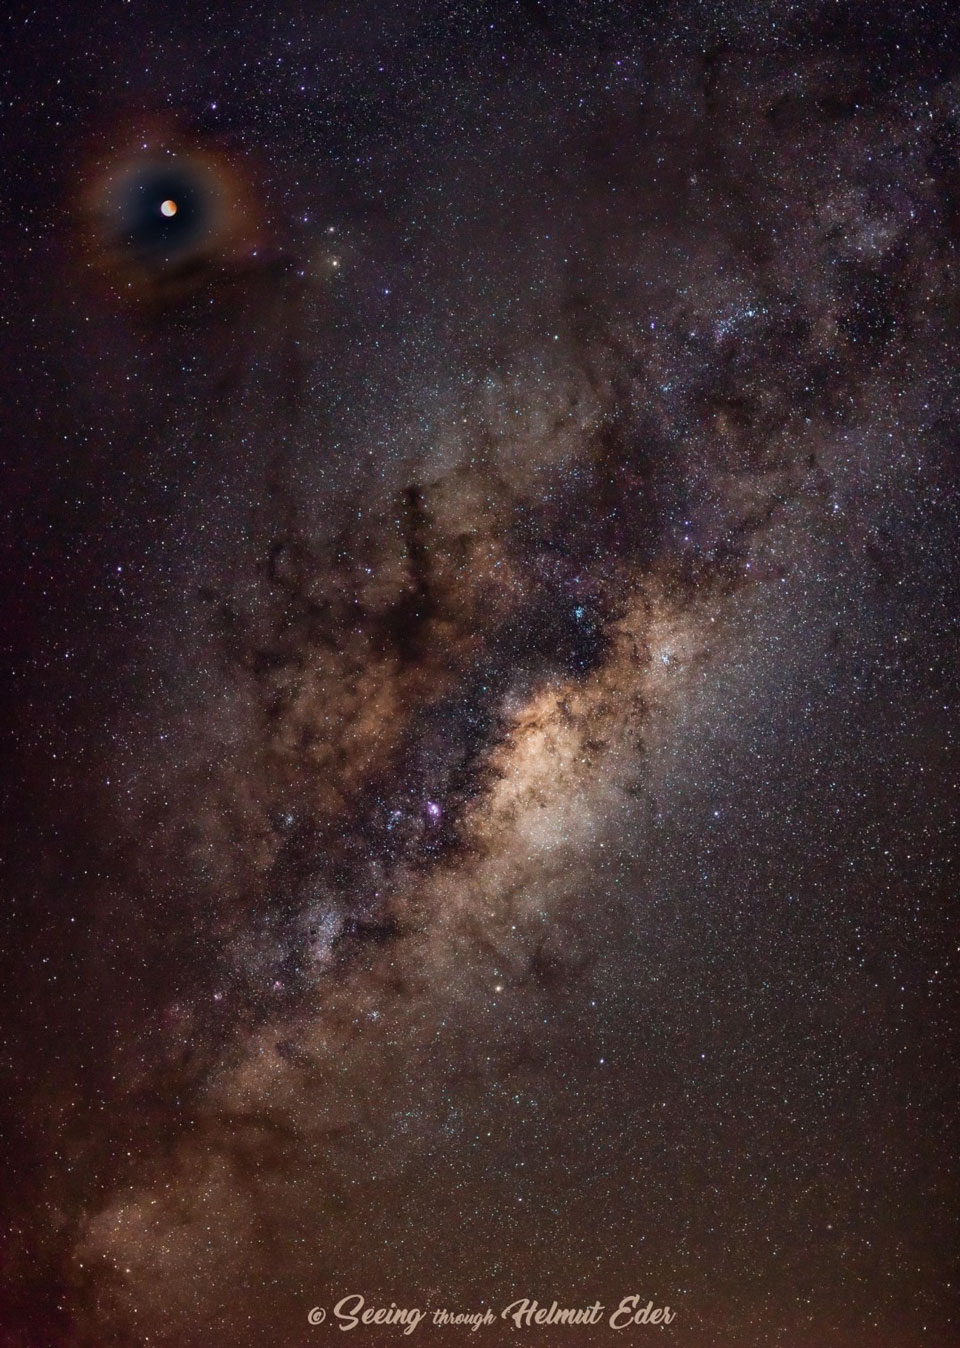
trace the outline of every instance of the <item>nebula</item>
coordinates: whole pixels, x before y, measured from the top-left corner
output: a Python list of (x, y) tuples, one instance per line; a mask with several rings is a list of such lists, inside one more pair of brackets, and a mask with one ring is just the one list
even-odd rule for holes
[[(9, 485), (9, 705), (14, 711), (7, 833), (11, 881), (6, 973), (12, 1178), (4, 1345), (302, 1344), (334, 1332), (307, 1313), (349, 1299), (396, 1312), (356, 1331), (381, 1345), (410, 1329), (395, 1307), (425, 1308), (412, 1336), (452, 1346), (474, 1329), (430, 1320), (435, 1307), (470, 1316), (508, 1305), (664, 1307), (678, 1344), (948, 1344), (945, 1238), (950, 1189), (948, 999), (956, 683), (957, 22), (948, 9), (723, 6), (425, 6), (389, 19), (367, 4), (242, 21), (219, 9), (160, 33), (147, 15), (97, 23), (76, 57), (80, 15), (16, 39), (56, 81), (80, 147), (63, 154), (64, 125), (22, 125), (13, 171), (50, 166), (27, 198), (15, 316), (29, 333)], [(610, 1342), (607, 1316), (542, 1329), (559, 1346)], [(141, 39), (152, 63), (139, 108), (129, 104)]]

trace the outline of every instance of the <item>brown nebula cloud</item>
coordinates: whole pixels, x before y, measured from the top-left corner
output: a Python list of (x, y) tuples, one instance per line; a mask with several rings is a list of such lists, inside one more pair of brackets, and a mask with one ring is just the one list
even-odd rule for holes
[[(677, 1342), (761, 1344), (771, 1323), (796, 1328), (792, 1287), (820, 1275), (836, 1293), (850, 1265), (868, 1283), (869, 1255), (850, 1244), (846, 1264), (806, 1253), (811, 1226), (828, 1191), (842, 1209), (858, 1202), (843, 1139), (824, 1118), (854, 1108), (844, 1028), (817, 1041), (823, 985), (842, 1023), (877, 1005), (838, 956), (819, 962), (820, 917), (793, 918), (794, 871), (814, 892), (834, 843), (824, 764), (845, 743), (870, 660), (856, 624), (886, 640), (886, 598), (909, 534), (890, 524), (891, 501), (908, 516), (918, 464), (903, 447), (942, 423), (944, 332), (956, 307), (954, 174), (942, 146), (956, 133), (956, 89), (944, 75), (920, 99), (869, 60), (798, 34), (745, 51), (668, 42), (624, 26), (643, 85), (621, 83), (608, 42), (581, 37), (543, 70), (545, 101), (527, 83), (520, 35), (503, 59), (513, 73), (501, 87), (477, 74), (461, 140), (437, 90), (348, 135), (332, 112), (320, 143), (280, 122), (265, 93), (214, 137), (200, 112), (172, 133), (165, 118), (84, 161), (95, 283), (73, 250), (50, 264), (96, 335), (49, 318), (51, 344), (75, 384), (57, 417), (95, 443), (64, 479), (90, 519), (71, 535), (81, 560), (62, 584), (63, 632), (77, 664), (58, 677), (84, 705), (27, 714), (69, 766), (23, 752), (37, 774), (28, 798), (67, 837), (44, 851), (35, 893), (67, 886), (82, 900), (77, 949), (60, 969), (68, 994), (48, 1030), (67, 1046), (40, 1087), (21, 1064), (19, 1145), (33, 1164), (19, 1190), (13, 1344), (317, 1342), (305, 1313), (337, 1291), (390, 1302), (627, 1294), (643, 1279), (687, 1301), (689, 1338)], [(876, 1097), (876, 1130), (851, 1124), (856, 1136), (908, 1150), (910, 1131), (884, 1124), (898, 1082)], [(817, 1171), (807, 1134), (838, 1138), (836, 1163)], [(833, 773), (850, 800), (862, 801), (859, 769)], [(789, 1266), (761, 1263), (771, 1229)], [(851, 878), (851, 929), (870, 906)], [(492, 124), (519, 128), (489, 156)], [(255, 176), (245, 156), (250, 126), (261, 143)]]

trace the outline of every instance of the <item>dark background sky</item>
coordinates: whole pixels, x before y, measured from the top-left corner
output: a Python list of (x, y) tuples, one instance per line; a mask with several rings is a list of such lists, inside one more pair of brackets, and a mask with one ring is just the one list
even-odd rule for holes
[[(958, 602), (957, 360), (960, 31), (947, 4), (358, 4), (14, 6), (5, 41), (3, 686), (8, 729), (4, 775), (3, 1106), (6, 1139), (0, 1345), (318, 1344), (339, 1331), (307, 1325), (307, 1311), (357, 1291), (371, 1303), (476, 1310), (528, 1296), (573, 1307), (637, 1293), (678, 1313), (665, 1335), (680, 1346), (944, 1347), (956, 1341), (953, 1156)], [(620, 1341), (604, 1326), (526, 1330), (562, 1346)], [(471, 1332), (424, 1326), (415, 1335), (446, 1346)], [(369, 1344), (394, 1342), (397, 1327), (355, 1331)]]

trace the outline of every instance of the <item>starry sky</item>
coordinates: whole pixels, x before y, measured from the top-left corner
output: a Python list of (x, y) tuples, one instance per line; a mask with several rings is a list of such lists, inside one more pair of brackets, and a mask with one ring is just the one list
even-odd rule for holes
[[(3, 658), (5, 733), (0, 1090), (5, 1162), (0, 1279), (1, 1348), (299, 1348), (339, 1341), (334, 1301), (477, 1311), (527, 1297), (573, 1307), (635, 1295), (676, 1312), (670, 1326), (481, 1327), (476, 1342), (531, 1338), (561, 1348), (663, 1337), (681, 1348), (946, 1348), (958, 1342), (955, 1270), (956, 977), (960, 222), (960, 17), (949, 3), (455, 0), (165, 4), (13, 4), (5, 35)], [(410, 1337), (452, 1348), (474, 1332), (422, 1323)], [(348, 1341), (380, 1348), (404, 1337), (399, 1327), (364, 1325)]]

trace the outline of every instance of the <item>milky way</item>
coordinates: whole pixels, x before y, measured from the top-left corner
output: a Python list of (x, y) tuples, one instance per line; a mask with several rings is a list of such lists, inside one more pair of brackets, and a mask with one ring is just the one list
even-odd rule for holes
[[(309, 1344), (338, 1335), (306, 1314), (356, 1292), (373, 1304), (483, 1311), (528, 1296), (573, 1307), (637, 1293), (677, 1312), (666, 1333), (680, 1345), (949, 1345), (956, 1331), (949, 1289), (951, 912), (955, 878), (957, 273), (960, 35), (948, 7), (509, 5), (377, 5), (169, 14), (163, 6), (25, 15), (9, 68), (38, 70), (12, 97), (11, 321), (3, 342), (14, 389), (6, 499), (6, 661), (14, 747), (8, 777), (4, 1064), (12, 1171), (0, 1343), (20, 1346)], [(530, 1330), (562, 1346), (620, 1340), (602, 1324)], [(453, 1346), (473, 1331), (423, 1323), (414, 1336)], [(356, 1331), (377, 1346), (402, 1335), (387, 1324)]]

